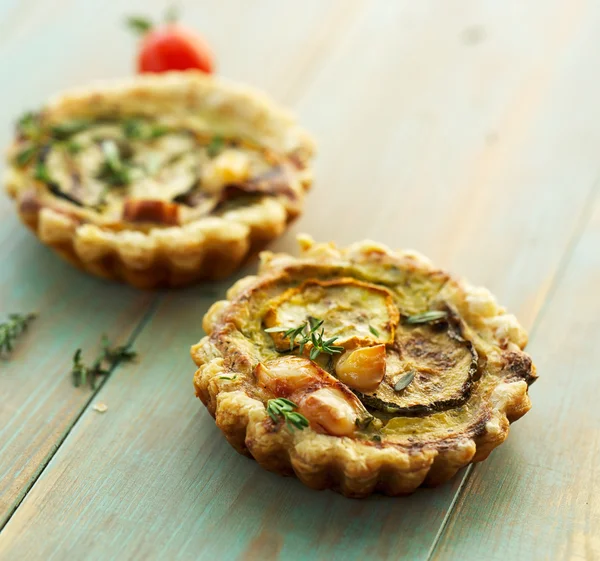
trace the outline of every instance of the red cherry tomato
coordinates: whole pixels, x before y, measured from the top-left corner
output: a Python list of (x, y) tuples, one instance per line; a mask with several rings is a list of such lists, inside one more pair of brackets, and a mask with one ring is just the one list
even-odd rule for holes
[(151, 30), (143, 36), (137, 61), (138, 73), (144, 73), (148, 72), (157, 73), (178, 70), (198, 69), (206, 73), (212, 73), (214, 68), (214, 58), (208, 43), (199, 35), (193, 31), (176, 23), (172, 23)]

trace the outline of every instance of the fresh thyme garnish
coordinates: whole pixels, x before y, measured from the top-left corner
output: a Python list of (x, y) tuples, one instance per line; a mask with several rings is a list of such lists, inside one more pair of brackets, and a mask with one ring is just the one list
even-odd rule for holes
[(101, 149), (105, 156), (105, 160), (98, 173), (98, 178), (114, 186), (123, 186), (129, 184), (131, 180), (130, 173), (130, 169), (122, 159), (118, 146), (115, 141), (110, 139), (101, 141)]
[(344, 351), (344, 347), (333, 344), (339, 338), (336, 336), (329, 339), (324, 339), (323, 320), (309, 316), (307, 322), (295, 328), (275, 327), (265, 329), (265, 332), (270, 333), (282, 332), (284, 338), (289, 338), (290, 342), (290, 351), (293, 351), (296, 344), (296, 339), (299, 338), (298, 344), (300, 354), (303, 354), (306, 344), (310, 342), (313, 346), (310, 352), (309, 356), (311, 360), (315, 360), (321, 352), (331, 355), (336, 353), (340, 353)]
[(34, 178), (47, 184), (51, 184), (55, 183), (50, 175), (46, 166), (42, 161), (38, 161), (36, 165), (34, 174)]
[(294, 410), (299, 407), (293, 402), (284, 398), (277, 398), (268, 400), (266, 409), (268, 414), (275, 423), (279, 423), (282, 417), (285, 419), (287, 425), (292, 431), (296, 428), (302, 430), (310, 425), (307, 418)]
[(220, 378), (218, 379), (231, 380), (235, 380), (237, 379), (237, 375), (232, 376), (222, 375), (218, 377)]
[(37, 316), (33, 313), (23, 314), (16, 313), (8, 314), (8, 321), (0, 324), (0, 355), (7, 354), (12, 351), (15, 341), (28, 327), (31, 322)]
[(448, 315), (447, 311), (435, 310), (431, 310), (422, 313), (409, 316), (404, 319), (405, 323), (410, 324), (421, 324), (438, 322), (438, 321), (446, 319)]
[(168, 128), (162, 125), (154, 125), (150, 127), (149, 135), (149, 139), (155, 139), (160, 137), (163, 136), (169, 132)]
[(52, 137), (59, 141), (63, 141), (67, 140), (74, 135), (87, 129), (90, 125), (90, 121), (85, 119), (77, 119), (50, 126), (50, 130)]
[(124, 121), (122, 125), (123, 134), (130, 140), (150, 140), (158, 138), (168, 133), (168, 128), (162, 125), (156, 124), (151, 124), (139, 119), (131, 118)]
[(89, 383), (92, 389), (96, 389), (96, 381), (99, 377), (108, 375), (112, 369), (121, 363), (130, 362), (136, 358), (137, 353), (130, 349), (130, 344), (111, 348), (108, 338), (104, 335), (102, 338), (102, 350), (91, 366), (85, 365), (81, 359), (81, 349), (78, 349), (73, 356), (73, 364), (71, 373), (74, 386), (78, 387)]
[(38, 151), (38, 146), (32, 145), (25, 148), (18, 153), (16, 155), (14, 159), (15, 163), (20, 167), (26, 166), (34, 157)]
[(38, 140), (42, 133), (39, 114), (32, 112), (27, 112), (17, 121), (17, 132), (23, 137), (32, 140)]
[(65, 148), (69, 153), (73, 155), (79, 153), (83, 148), (81, 144), (73, 140), (69, 140), (64, 144)]
[(414, 378), (416, 373), (413, 371), (409, 371), (401, 376), (394, 385), (394, 389), (396, 392), (400, 392), (410, 385)]
[(374, 419), (375, 418), (371, 415), (368, 416), (363, 418), (356, 418), (355, 421), (355, 426), (359, 428), (360, 429), (364, 429), (368, 427)]
[(127, 119), (123, 121), (122, 126), (123, 133), (127, 139), (138, 139), (142, 137), (142, 121), (135, 119)]
[(369, 325), (369, 330), (374, 336), (378, 337), (380, 335), (377, 329), (375, 328), (371, 325)]
[(323, 339), (324, 329), (322, 329), (320, 333), (312, 332), (311, 335), (311, 341), (313, 345), (309, 356), (311, 360), (315, 360), (321, 352), (331, 355), (335, 353), (340, 353), (344, 351), (344, 347), (332, 344), (339, 338), (337, 336), (326, 340)]
[(224, 140), (222, 136), (216, 134), (212, 139), (206, 148), (207, 153), (210, 158), (214, 158), (223, 150), (224, 146)]

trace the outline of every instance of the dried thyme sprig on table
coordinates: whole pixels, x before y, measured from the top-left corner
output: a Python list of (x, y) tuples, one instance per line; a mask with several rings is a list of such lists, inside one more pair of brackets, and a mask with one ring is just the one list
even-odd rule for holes
[(84, 364), (81, 359), (81, 349), (77, 349), (73, 357), (73, 364), (71, 372), (73, 384), (76, 387), (89, 384), (92, 389), (96, 389), (96, 381), (99, 377), (108, 375), (113, 368), (119, 364), (133, 361), (137, 357), (137, 353), (131, 349), (131, 343), (121, 346), (111, 347), (107, 337), (103, 334), (102, 341), (102, 350), (90, 367)]
[(8, 314), (8, 321), (0, 324), (0, 356), (6, 355), (12, 351), (16, 340), (28, 327), (32, 320), (36, 318), (36, 314), (32, 313), (25, 314), (15, 313)]

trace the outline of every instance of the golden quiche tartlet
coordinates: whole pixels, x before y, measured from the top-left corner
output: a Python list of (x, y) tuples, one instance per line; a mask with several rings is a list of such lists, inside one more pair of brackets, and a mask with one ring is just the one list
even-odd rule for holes
[(6, 186), (24, 223), (44, 242), (76, 266), (102, 277), (121, 280), (142, 288), (185, 285), (199, 280), (223, 278), (233, 272), (243, 261), (285, 230), (287, 224), (302, 211), (304, 195), (311, 183), (312, 140), (289, 115), (260, 93), (194, 71), (142, 76), (63, 94), (37, 113), (29, 113), (18, 122), (15, 141), (10, 149)]
[(513, 316), (501, 309), (487, 289), (475, 288), (434, 267), (428, 260), (414, 252), (396, 252), (372, 242), (361, 242), (342, 250), (301, 236), (302, 257), (263, 252), (259, 274), (241, 279), (228, 291), (228, 300), (215, 303), (204, 318), (205, 336), (191, 351), (198, 368), (194, 380), (196, 392), (230, 443), (241, 453), (252, 457), (267, 469), (283, 475), (294, 474), (312, 489), (332, 488), (350, 497), (363, 497), (375, 492), (396, 495), (410, 493), (422, 484), (435, 485), (446, 481), (466, 464), (483, 460), (507, 437), (510, 423), (529, 411), (528, 387), (537, 377), (530, 357), (523, 352), (528, 336)]

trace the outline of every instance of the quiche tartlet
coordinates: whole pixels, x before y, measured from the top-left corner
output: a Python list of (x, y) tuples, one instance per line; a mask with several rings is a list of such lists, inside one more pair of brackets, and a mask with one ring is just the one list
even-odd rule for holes
[(510, 424), (530, 410), (528, 387), (537, 377), (530, 357), (523, 352), (528, 336), (513, 315), (506, 314), (486, 289), (476, 288), (434, 267), (427, 259), (412, 251), (394, 251), (368, 240), (340, 250), (332, 244), (316, 244), (306, 236), (300, 236), (301, 257), (262, 252), (259, 274), (239, 280), (229, 291), (226, 300), (213, 304), (202, 324), (208, 335), (192, 348), (192, 356), (199, 368), (194, 377), (195, 390), (228, 440), (241, 453), (252, 457), (264, 468), (283, 475), (294, 475), (314, 489), (331, 488), (351, 497), (363, 497), (377, 491), (390, 495), (408, 494), (421, 485), (436, 485), (450, 479), (462, 466), (485, 459), (507, 436)]
[(15, 141), (9, 149), (6, 185), (22, 220), (40, 239), (77, 267), (103, 277), (121, 280), (142, 288), (181, 286), (200, 280), (224, 278), (286, 229), (286, 225), (301, 212), (305, 193), (312, 183), (310, 164), (314, 144), (293, 118), (260, 93), (197, 72), (189, 71), (141, 76), (62, 94), (37, 113), (29, 113), (18, 122)]

